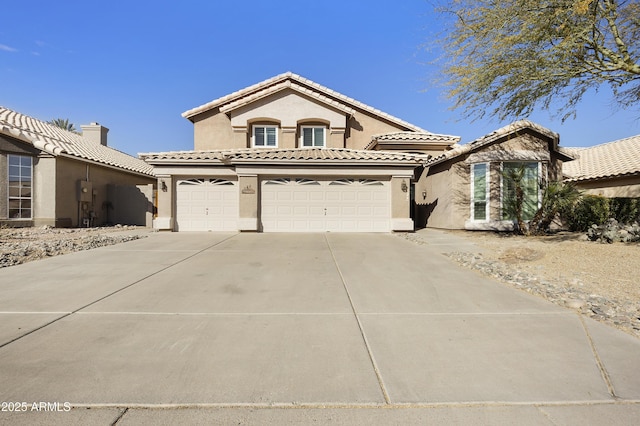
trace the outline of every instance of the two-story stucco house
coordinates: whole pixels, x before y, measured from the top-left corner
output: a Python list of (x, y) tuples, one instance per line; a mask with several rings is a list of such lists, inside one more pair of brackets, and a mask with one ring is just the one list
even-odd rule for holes
[[(438, 226), (451, 228), (490, 229), (501, 226), (499, 168), (523, 161), (535, 169), (535, 186), (549, 176), (554, 178), (562, 160), (571, 159), (559, 152), (557, 135), (532, 123), (522, 122), (465, 146), (458, 145), (459, 137), (432, 133), (293, 73), (285, 73), (217, 99), (182, 114), (194, 124), (194, 150), (140, 154), (154, 168), (158, 181), (158, 213), (154, 226), (159, 230), (297, 232), (312, 231), (381, 232), (414, 230), (416, 226)], [(455, 192), (477, 194), (474, 199), (452, 197)], [(485, 199), (480, 201), (481, 172), (484, 180)], [(500, 147), (506, 148), (510, 153), (501, 152)]]
[(416, 170), (435, 152), (441, 152), (458, 141), (457, 137), (434, 134), (292, 73), (285, 73), (185, 112), (183, 116), (194, 123), (194, 151), (141, 154), (154, 167), (159, 180), (157, 228), (170, 230), (271, 231), (402, 231), (415, 229), (411, 214), (411, 188)]

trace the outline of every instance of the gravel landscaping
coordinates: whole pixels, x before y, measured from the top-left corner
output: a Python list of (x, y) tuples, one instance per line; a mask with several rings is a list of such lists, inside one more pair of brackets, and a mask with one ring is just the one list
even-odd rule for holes
[[(559, 233), (554, 235), (535, 237), (516, 236), (508, 233), (446, 231), (474, 243), (480, 249), (478, 253), (462, 252), (453, 252), (445, 254), (461, 265), (497, 279), (503, 283), (541, 297), (600, 321), (614, 326), (630, 334), (640, 338), (640, 243), (616, 243), (610, 244), (588, 241), (586, 235), (578, 233)], [(421, 233), (403, 234), (405, 238), (420, 244), (428, 243)]]
[(58, 255), (126, 242), (145, 237), (138, 232), (145, 229), (132, 226), (122, 226), (118, 225), (111, 227), (89, 228), (54, 228), (46, 226), (35, 228), (0, 228), (0, 268), (16, 265), (35, 260)]

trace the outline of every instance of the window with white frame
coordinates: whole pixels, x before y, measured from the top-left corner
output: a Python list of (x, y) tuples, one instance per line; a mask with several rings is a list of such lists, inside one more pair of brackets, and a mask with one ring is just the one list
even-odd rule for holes
[(489, 209), (490, 205), (489, 200), (489, 163), (478, 163), (471, 166), (471, 220), (476, 221), (485, 221), (489, 219)]
[(253, 147), (277, 147), (278, 143), (277, 138), (278, 131), (278, 127), (274, 125), (253, 125), (252, 144)]
[(326, 127), (322, 126), (301, 126), (300, 143), (300, 147), (326, 147)]
[(504, 220), (514, 220), (513, 213), (514, 207), (509, 207), (514, 205), (516, 198), (517, 181), (519, 181), (522, 192), (522, 220), (531, 220), (535, 214), (539, 207), (540, 199), (540, 166), (538, 162), (503, 162), (502, 167), (502, 216)]
[(11, 219), (28, 219), (32, 218), (32, 176), (33, 166), (32, 157), (19, 155), (8, 155), (8, 217)]

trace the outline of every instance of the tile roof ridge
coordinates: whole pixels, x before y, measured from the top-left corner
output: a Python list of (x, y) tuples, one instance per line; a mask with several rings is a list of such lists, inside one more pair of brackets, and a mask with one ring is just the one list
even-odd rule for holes
[(313, 88), (327, 95), (353, 105), (372, 114), (377, 115), (386, 120), (393, 122), (398, 125), (420, 132), (429, 132), (422, 128), (355, 99), (338, 92), (293, 72), (288, 71), (226, 95), (186, 111), (182, 113), (182, 117), (189, 119), (194, 116), (207, 111), (223, 104), (232, 102), (243, 96), (278, 83), (283, 80), (290, 79)]
[[(81, 134), (67, 130), (35, 117), (27, 115), (3, 106), (0, 106), (0, 111), (5, 110), (9, 114), (23, 119), (13, 123), (0, 118), (0, 122), (3, 122), (12, 127), (28, 133), (45, 137), (53, 138), (53, 136), (48, 135), (44, 135), (36, 131), (36, 129), (30, 128), (26, 125), (26, 121), (31, 121), (44, 127), (47, 128), (55, 134), (60, 133), (63, 135), (69, 136), (74, 139), (83, 138)], [(62, 142), (69, 143), (74, 143), (73, 141), (61, 139), (58, 137), (54, 137)]]
[(40, 150), (56, 156), (63, 154), (74, 158), (98, 163), (152, 176), (154, 172), (141, 159), (109, 146), (99, 144), (88, 140), (80, 134), (66, 130), (34, 117), (0, 106), (0, 122), (0, 128), (6, 127), (10, 134)]

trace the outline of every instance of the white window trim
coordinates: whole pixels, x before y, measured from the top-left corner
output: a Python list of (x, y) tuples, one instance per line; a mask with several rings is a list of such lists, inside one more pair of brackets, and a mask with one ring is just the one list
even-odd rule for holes
[[(270, 124), (252, 124), (251, 143), (251, 148), (277, 148), (279, 143), (278, 139), (278, 132), (279, 126)], [(273, 146), (266, 145), (266, 131), (265, 134), (265, 145), (256, 145), (256, 140), (255, 133), (257, 128), (271, 128), (275, 129), (275, 133), (276, 141), (275, 145)]]
[[(34, 165), (33, 157), (17, 154), (7, 154), (7, 184), (6, 188), (7, 192), (7, 219), (19, 221), (20, 220), (29, 220), (33, 219), (34, 215), (34, 187), (33, 183)], [(11, 200), (9, 187), (10, 183), (10, 158), (11, 156), (20, 158), (24, 157), (29, 158), (31, 162), (30, 167), (30, 176), (31, 194), (29, 198), (30, 202), (30, 216), (27, 218), (14, 218), (10, 217), (9, 213), (10, 209), (10, 200)], [(19, 200), (27, 199), (28, 198), (20, 197), (17, 199)]]
[[(300, 125), (299, 146), (301, 148), (325, 148), (327, 145), (327, 126), (323, 125), (305, 125), (301, 126)], [(323, 130), (323, 144), (320, 146), (315, 145), (309, 146), (304, 146), (304, 130), (302, 130), (307, 128), (311, 129), (322, 128)], [(312, 132), (313, 136), (316, 134)]]
[[(490, 178), (491, 174), (490, 163), (486, 162), (487, 163), (475, 163), (471, 165), (470, 182), (471, 182), (470, 189), (470, 218), (471, 222), (490, 222), (490, 186), (491, 180)], [(486, 182), (485, 184), (486, 188), (485, 201), (486, 202), (485, 209), (485, 219), (475, 219), (475, 165), (485, 164), (486, 168)]]

